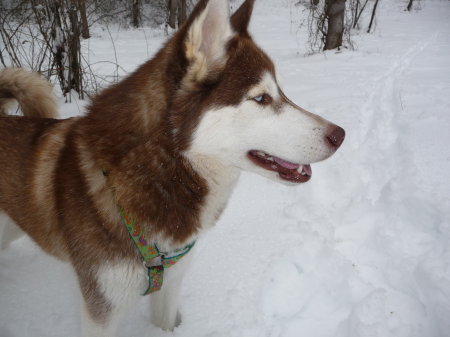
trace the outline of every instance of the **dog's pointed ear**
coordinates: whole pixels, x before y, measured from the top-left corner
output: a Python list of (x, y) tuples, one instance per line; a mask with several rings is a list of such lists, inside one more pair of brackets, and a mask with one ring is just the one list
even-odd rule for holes
[(249, 36), (248, 29), (249, 24), (253, 10), (255, 0), (246, 0), (232, 16), (231, 19), (231, 23), (234, 31), (242, 36)]
[(194, 75), (196, 80), (200, 81), (205, 78), (211, 70), (219, 68), (225, 64), (226, 60), (226, 46), (233, 34), (230, 21), (229, 6), (228, 0), (208, 0), (210, 1), (201, 0), (193, 11), (194, 19), (188, 28), (185, 41), (185, 49), (186, 57), (190, 64), (190, 72)]

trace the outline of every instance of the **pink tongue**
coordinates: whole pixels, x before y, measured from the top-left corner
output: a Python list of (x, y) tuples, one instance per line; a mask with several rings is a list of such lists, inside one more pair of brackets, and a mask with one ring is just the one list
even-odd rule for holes
[(273, 156), (274, 161), (281, 166), (287, 169), (297, 169), (301, 166), (299, 164), (295, 164), (284, 160), (280, 158)]

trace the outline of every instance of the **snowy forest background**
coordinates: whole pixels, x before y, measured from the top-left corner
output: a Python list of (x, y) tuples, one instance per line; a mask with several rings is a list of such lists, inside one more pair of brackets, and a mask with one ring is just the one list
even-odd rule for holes
[[(338, 153), (327, 161), (313, 165), (313, 179), (306, 185), (290, 188), (244, 172), (226, 211), (216, 227), (200, 240), (194, 263), (186, 278), (181, 299), (182, 324), (172, 332), (163, 332), (149, 323), (149, 312), (145, 297), (122, 325), (120, 336), (262, 337), (448, 337), (450, 329), (450, 60), (450, 0), (257, 0), (250, 30), (255, 40), (275, 61), (279, 81), (287, 95), (299, 105), (344, 127), (348, 136)], [(80, 115), (92, 95), (134, 70), (153, 55), (182, 22), (193, 5), (191, 1), (141, 0), (128, 1), (78, 0), (0, 0), (0, 67), (21, 66), (38, 71), (51, 80), (59, 99), (62, 118)], [(68, 266), (44, 254), (27, 238), (22, 238), (0, 253), (0, 337), (79, 336), (79, 292), (73, 272)], [(343, 20), (340, 46), (327, 46), (331, 12)], [(242, 1), (236, 0), (230, 3), (234, 10)]]
[[(163, 29), (167, 36), (185, 21), (196, 1), (192, 0), (119, 0), (112, 1), (100, 0), (1, 0), (0, 5), (0, 61), (3, 67), (26, 67), (42, 73), (48, 78), (58, 82), (63, 94), (70, 95), (74, 89), (80, 98), (94, 94), (108, 83), (116, 82), (119, 78), (118, 72), (112, 75), (100, 75), (93, 69), (93, 65), (88, 58), (90, 52), (85, 50), (86, 45), (85, 40), (90, 39), (91, 33), (100, 27), (108, 32), (114, 50), (114, 39), (111, 35), (110, 27), (121, 29), (137, 29), (146, 27), (156, 29)], [(353, 48), (352, 35), (354, 31), (366, 31), (370, 33), (374, 26), (379, 0), (284, 0), (285, 5), (291, 7), (290, 20), (294, 21), (302, 17), (296, 29), (307, 28), (309, 54), (343, 47)], [(404, 5), (407, 11), (420, 7), (420, 0), (408, 0)], [(234, 0), (230, 2), (232, 8), (239, 4)], [(116, 68), (121, 68), (120, 64), (116, 62)], [(299, 15), (298, 10), (304, 12)]]

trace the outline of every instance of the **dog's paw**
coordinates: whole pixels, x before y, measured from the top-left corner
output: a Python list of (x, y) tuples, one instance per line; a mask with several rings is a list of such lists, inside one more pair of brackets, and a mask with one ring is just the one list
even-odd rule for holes
[(173, 327), (177, 327), (181, 325), (180, 324), (182, 323), (182, 316), (180, 312), (178, 310), (177, 313), (175, 321), (175, 326)]
[[(160, 317), (154, 317), (152, 318), (152, 322), (155, 326), (167, 331), (172, 331), (181, 324), (182, 318), (181, 314), (177, 311), (176, 316), (174, 317), (170, 317), (161, 315)], [(157, 316), (159, 315), (154, 315)]]

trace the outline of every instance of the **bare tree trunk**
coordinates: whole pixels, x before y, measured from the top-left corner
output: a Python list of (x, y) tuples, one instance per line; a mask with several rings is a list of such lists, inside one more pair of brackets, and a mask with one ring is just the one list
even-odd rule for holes
[(176, 27), (176, 24), (177, 14), (176, 14), (178, 6), (178, 0), (167, 0), (167, 7), (168, 13), (167, 24), (173, 29), (177, 28)]
[(187, 17), (187, 5), (186, 0), (178, 0), (178, 16), (177, 14), (178, 20), (178, 27), (179, 27), (186, 21)]
[(83, 39), (89, 39), (90, 37), (90, 33), (89, 28), (86, 11), (86, 0), (77, 0), (77, 7), (80, 14), (81, 22), (81, 35)]
[(6, 68), (8, 66), (6, 65), (1, 49), (0, 52), (0, 61), (2, 65)]
[(69, 11), (70, 27), (70, 32), (68, 32), (68, 47), (69, 69), (67, 78), (68, 86), (68, 90), (75, 90), (79, 95), (82, 100), (84, 98), (83, 87), (83, 79), (82, 75), (80, 51), (81, 49), (80, 38), (80, 34), (77, 9), (73, 4), (68, 10)]
[(357, 24), (357, 16), (359, 8), (360, 2), (360, 0), (356, 0), (356, 4), (354, 10), (354, 14), (352, 27), (355, 28), (356, 28)]
[(324, 50), (329, 50), (337, 48), (342, 45), (342, 40), (344, 29), (345, 3), (346, 0), (325, 0), (325, 14), (327, 19), (328, 27), (326, 35), (325, 45)]
[(410, 0), (407, 6), (407, 10), (410, 11), (411, 11), (414, 0)]
[(57, 77), (62, 91), (65, 96), (74, 90), (79, 94), (80, 98), (84, 97), (83, 88), (83, 74), (81, 64), (80, 41), (80, 25), (78, 15), (78, 8), (75, 2), (69, 1), (51, 1), (44, 1), (46, 11), (49, 15), (48, 18), (40, 16), (38, 8), (43, 4), (36, 2), (32, 3), (34, 13), (41, 33), (51, 53), (51, 71), (56, 72)]
[(373, 24), (376, 12), (376, 11), (378, 4), (379, 0), (376, 0), (376, 1), (373, 8), (371, 18), (367, 32), (368, 33), (370, 33), (371, 27), (372, 29), (372, 24)]
[[(51, 25), (51, 32), (50, 30), (51, 40), (49, 38), (47, 42), (52, 48), (53, 59), (51, 68), (56, 70), (57, 75), (60, 85), (62, 91), (64, 95), (70, 90), (67, 85), (66, 81), (65, 70), (66, 39), (64, 35), (63, 27), (60, 12), (61, 3), (58, 1), (48, 3), (49, 12), (51, 13), (50, 17)], [(39, 22), (40, 29), (45, 37), (44, 23), (43, 22)]]
[(357, 5), (355, 11), (355, 16), (353, 24), (353, 28), (356, 28), (358, 24), (360, 18), (365, 8), (368, 3), (369, 0), (366, 0), (364, 4), (360, 7), (360, 1), (358, 0), (357, 3)]
[(133, 0), (132, 7), (132, 26), (136, 28), (140, 27), (141, 21), (141, 1), (139, 0)]

